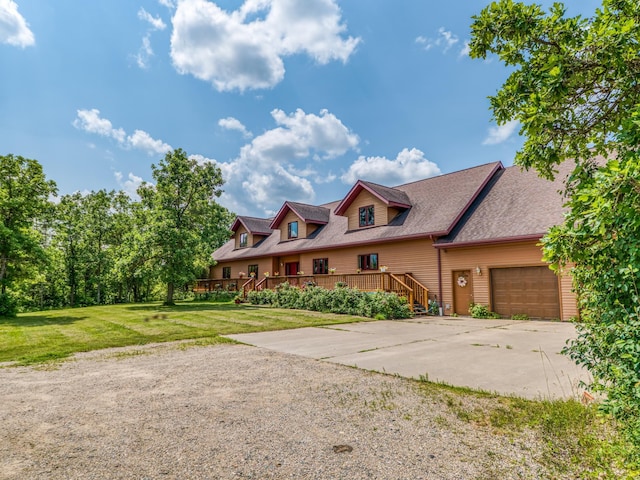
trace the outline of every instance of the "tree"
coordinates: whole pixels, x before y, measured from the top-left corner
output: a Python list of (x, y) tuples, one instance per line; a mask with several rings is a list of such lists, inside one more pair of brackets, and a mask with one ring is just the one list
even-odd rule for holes
[(566, 184), (569, 212), (563, 225), (553, 228), (543, 240), (545, 258), (558, 268), (571, 268), (581, 314), (577, 338), (564, 350), (578, 363), (586, 367), (593, 376), (592, 390), (607, 394), (600, 407), (620, 420), (636, 446), (640, 446), (640, 158), (640, 55), (640, 4), (635, 0), (606, 0), (591, 18), (566, 17), (563, 4), (554, 4), (547, 15), (539, 6), (503, 0), (493, 3), (474, 18), (470, 47), (472, 57), (484, 58), (492, 52), (514, 70), (498, 93), (490, 99), (494, 117), (499, 124), (518, 119), (526, 141), (516, 157), (516, 163), (526, 168), (535, 167), (542, 176), (553, 178), (557, 164), (569, 159), (575, 161), (575, 167)]
[(566, 17), (564, 5), (556, 2), (546, 15), (539, 5), (527, 5), (509, 0), (500, 0), (485, 8), (472, 24), (471, 57), (486, 58), (489, 53), (494, 53), (508, 66), (515, 68), (498, 93), (489, 99), (494, 116), (499, 125), (517, 119), (526, 138), (522, 150), (516, 154), (516, 163), (525, 167), (535, 167), (543, 176), (552, 177), (554, 167), (569, 157), (581, 164), (600, 154), (606, 156), (623, 145), (614, 137), (637, 104), (640, 97), (640, 57), (637, 52), (640, 36), (640, 4), (633, 0), (603, 0), (603, 6), (592, 18)]
[(151, 222), (151, 212), (143, 206), (141, 202), (132, 202), (124, 192), (119, 192), (114, 199), (114, 226), (112, 233), (118, 248), (113, 272), (117, 286), (116, 301), (130, 301), (139, 302), (151, 299), (153, 290), (158, 281), (158, 274), (156, 266), (153, 261), (152, 246), (149, 240), (148, 227)]
[(83, 211), (82, 204), (82, 195), (78, 192), (70, 195), (64, 195), (56, 207), (55, 238), (55, 243), (61, 252), (65, 268), (66, 280), (68, 291), (68, 305), (76, 306), (80, 286), (84, 277), (84, 266), (86, 262), (86, 254), (83, 239), (84, 230), (82, 224)]
[[(13, 309), (9, 307), (11, 301), (7, 291), (13, 283), (27, 275), (30, 267), (44, 261), (44, 250), (40, 233), (35, 224), (44, 220), (50, 212), (49, 196), (57, 194), (55, 182), (46, 180), (42, 167), (37, 161), (10, 154), (0, 157), (0, 315), (11, 314)], [(3, 304), (9, 308), (4, 309)]]
[(214, 201), (223, 192), (220, 188), (223, 183), (220, 169), (211, 163), (198, 164), (195, 160), (189, 158), (183, 150), (179, 149), (167, 153), (157, 166), (152, 164), (152, 172), (155, 185), (143, 184), (138, 191), (144, 206), (149, 209), (151, 218), (146, 237), (153, 247), (153, 257), (159, 269), (161, 279), (167, 285), (166, 304), (173, 305), (175, 287), (189, 283), (195, 278), (195, 267), (205, 261), (222, 237), (228, 238), (230, 219), (229, 212)]

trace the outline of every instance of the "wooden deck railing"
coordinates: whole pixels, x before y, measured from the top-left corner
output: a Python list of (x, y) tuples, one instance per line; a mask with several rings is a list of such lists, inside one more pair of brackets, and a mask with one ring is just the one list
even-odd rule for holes
[(429, 290), (410, 274), (395, 274), (384, 272), (375, 272), (373, 273), (350, 274), (308, 275), (276, 276), (266, 276), (259, 280), (254, 277), (231, 279), (207, 279), (197, 280), (194, 290), (195, 293), (208, 293), (220, 291), (239, 291), (246, 298), (247, 293), (252, 290), (274, 289), (277, 285), (287, 282), (291, 285), (303, 288), (310, 285), (331, 289), (341, 285), (351, 288), (356, 288), (362, 291), (381, 291), (392, 292), (407, 298), (409, 306), (413, 311), (414, 301), (428, 308)]
[(243, 284), (242, 283), (247, 280), (238, 278), (234, 279), (200, 279), (196, 281), (193, 290), (196, 293), (209, 293), (223, 291), (238, 291), (238, 286)]

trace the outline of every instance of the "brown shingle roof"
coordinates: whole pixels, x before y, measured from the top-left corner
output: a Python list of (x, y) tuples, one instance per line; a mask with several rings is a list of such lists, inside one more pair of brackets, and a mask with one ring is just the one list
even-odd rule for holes
[(281, 208), (269, 226), (274, 229), (278, 228), (283, 219), (289, 211), (293, 211), (301, 220), (308, 224), (316, 224), (323, 225), (329, 222), (330, 213), (328, 208), (321, 206), (316, 206), (294, 202), (286, 201)]
[(549, 181), (539, 177), (535, 171), (523, 171), (517, 166), (509, 167), (497, 174), (488, 187), (469, 209), (452, 233), (438, 242), (438, 246), (443, 247), (469, 245), (530, 238), (541, 238), (552, 226), (563, 222), (565, 210), (563, 206), (565, 200), (561, 192), (566, 179), (573, 166), (572, 162), (564, 162), (560, 167), (555, 181)]
[(273, 231), (270, 227), (271, 220), (253, 217), (243, 216), (238, 216), (234, 222), (231, 228), (232, 232), (236, 232), (241, 223), (250, 233), (258, 235), (270, 235)]
[(234, 250), (233, 241), (227, 243), (214, 252), (213, 258), (218, 261), (281, 255), (303, 251), (310, 251), (344, 247), (351, 245), (363, 245), (412, 238), (438, 237), (449, 234), (456, 223), (494, 175), (503, 169), (501, 162), (495, 162), (399, 186), (392, 189), (403, 193), (410, 200), (411, 208), (388, 225), (348, 231), (348, 219), (335, 213), (340, 201), (333, 202), (319, 207), (329, 211), (329, 220), (310, 238), (280, 242), (280, 235), (273, 233), (256, 248)]

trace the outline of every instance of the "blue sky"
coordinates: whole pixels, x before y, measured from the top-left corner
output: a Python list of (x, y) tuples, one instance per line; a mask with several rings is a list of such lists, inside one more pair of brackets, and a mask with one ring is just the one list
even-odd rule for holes
[[(168, 149), (179, 147), (202, 162), (213, 161), (219, 165), (226, 181), (220, 202), (239, 215), (270, 216), (288, 199), (317, 205), (342, 198), (358, 177), (390, 186), (498, 160), (509, 166), (522, 141), (516, 123), (498, 127), (492, 121), (487, 96), (496, 93), (509, 72), (497, 59), (471, 60), (467, 53), (471, 16), (480, 12), (487, 0), (426, 1), (422, 0), (127, 0), (0, 0), (0, 154), (12, 153), (40, 161), (48, 178), (55, 180), (61, 194), (102, 189), (123, 189), (132, 195), (141, 181), (151, 182), (151, 163), (157, 163)], [(593, 12), (598, 3), (593, 0), (567, 2), (570, 14)]]

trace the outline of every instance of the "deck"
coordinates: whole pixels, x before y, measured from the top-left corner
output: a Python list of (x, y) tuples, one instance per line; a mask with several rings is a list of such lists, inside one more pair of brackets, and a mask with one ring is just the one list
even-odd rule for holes
[(287, 282), (291, 285), (303, 288), (312, 285), (328, 289), (332, 289), (340, 286), (358, 289), (362, 291), (379, 291), (392, 292), (407, 298), (410, 308), (417, 313), (428, 307), (429, 295), (429, 290), (409, 273), (399, 274), (384, 272), (374, 272), (372, 273), (277, 276), (267, 276), (260, 278), (198, 279), (193, 289), (196, 294), (203, 294), (221, 291), (237, 291), (245, 297), (250, 290), (274, 289), (277, 285)]

